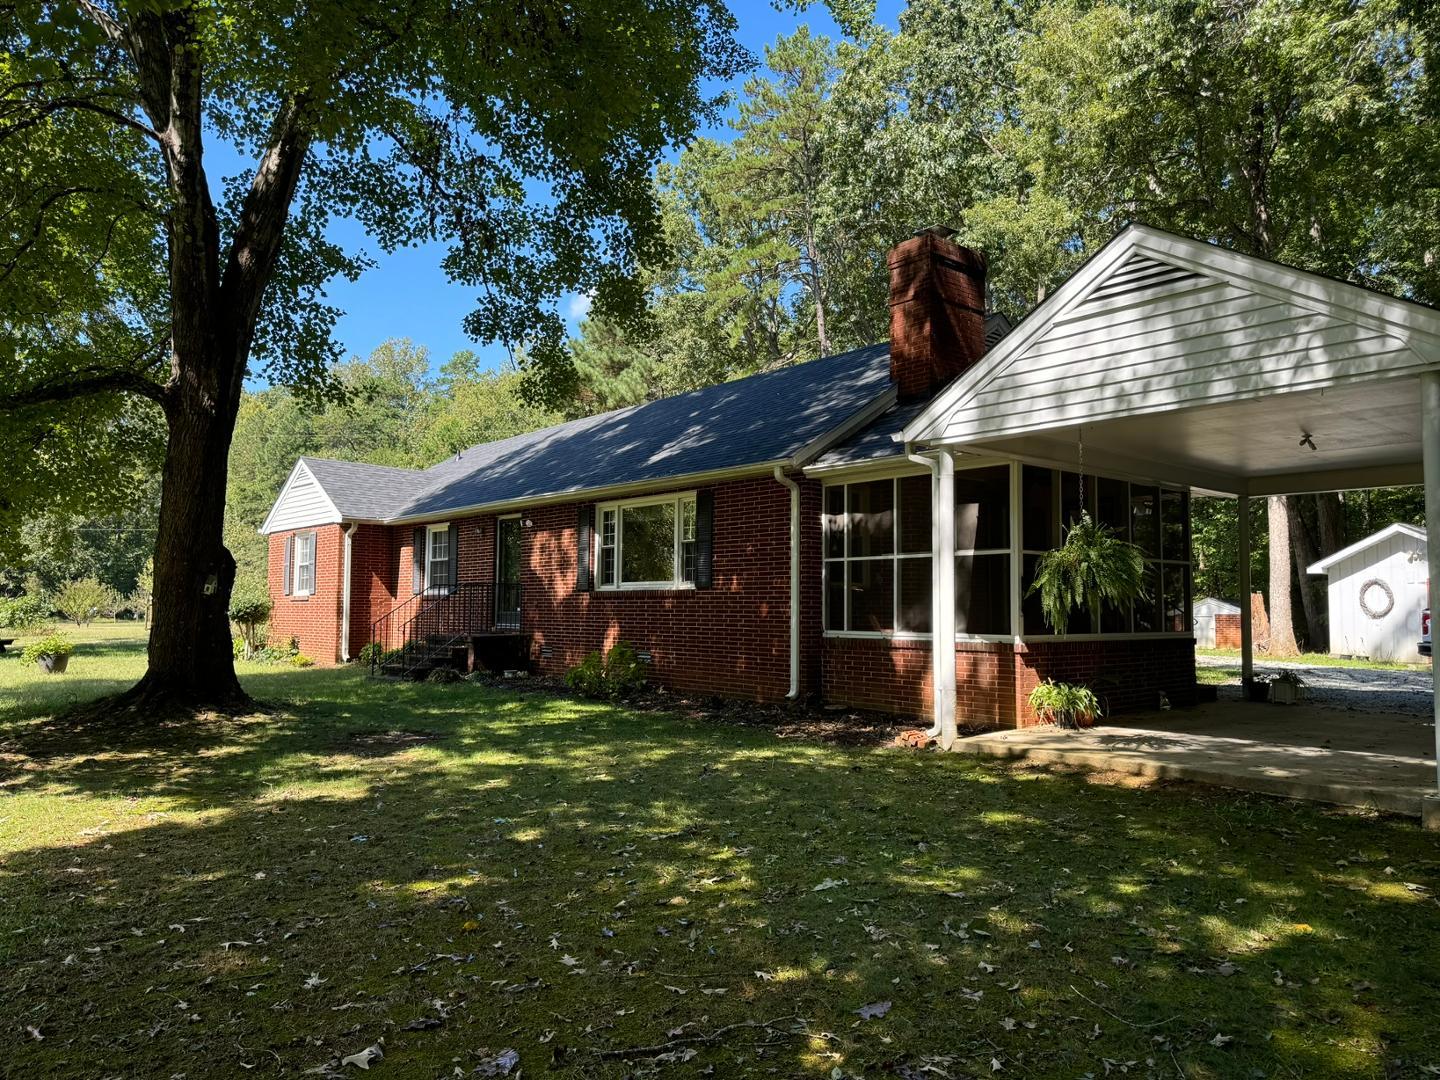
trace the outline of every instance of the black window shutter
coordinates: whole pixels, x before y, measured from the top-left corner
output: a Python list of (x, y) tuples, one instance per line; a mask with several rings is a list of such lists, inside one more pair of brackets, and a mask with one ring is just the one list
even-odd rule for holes
[(283, 595), (288, 596), (292, 595), (293, 585), (293, 566), (295, 538), (293, 534), (285, 537), (284, 548), (284, 570)]
[(458, 585), (459, 551), (459, 540), (460, 530), (459, 525), (452, 523), (449, 527), (449, 541), (450, 561), (448, 585), (454, 587)]
[(589, 592), (592, 588), (592, 552), (593, 548), (592, 535), (593, 506), (589, 504), (579, 506), (577, 530), (577, 565), (576, 588), (578, 592)]
[(696, 553), (695, 584), (697, 588), (713, 588), (713, 534), (714, 500), (713, 492), (709, 490), (700, 490), (696, 496)]
[(423, 591), (425, 582), (425, 547), (427, 539), (427, 530), (423, 527), (419, 527), (414, 530), (413, 541), (412, 564), (413, 568), (412, 587), (413, 594), (418, 594)]

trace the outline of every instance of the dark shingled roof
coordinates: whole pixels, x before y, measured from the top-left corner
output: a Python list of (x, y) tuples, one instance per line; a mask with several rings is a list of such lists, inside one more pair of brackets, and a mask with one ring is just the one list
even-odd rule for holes
[[(455, 512), (791, 460), (820, 439), (860, 415), (890, 389), (888, 343), (883, 343), (477, 446), (422, 471), (309, 458), (303, 459), (346, 520), (432, 519)], [(919, 410), (919, 403), (895, 407), (819, 459), (824, 464), (853, 463), (893, 456), (902, 450), (889, 438)], [(985, 329), (989, 347), (1010, 328), (1002, 316), (990, 315)]]
[(424, 487), (392, 516), (400, 518), (431, 517), (451, 511), (788, 460), (865, 409), (889, 389), (888, 345), (878, 345), (812, 361), (473, 447), (423, 473)]
[(424, 483), (424, 471), (304, 456), (299, 460), (307, 466), (325, 493), (335, 504), (342, 517), (350, 520), (381, 521), (393, 515), (397, 508), (413, 497), (418, 486)]

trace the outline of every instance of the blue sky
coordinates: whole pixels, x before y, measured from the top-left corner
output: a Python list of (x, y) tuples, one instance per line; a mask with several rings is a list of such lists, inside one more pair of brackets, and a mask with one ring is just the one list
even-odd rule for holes
[[(474, 291), (448, 282), (440, 267), (444, 246), (432, 245), (384, 254), (354, 222), (339, 221), (331, 234), (349, 250), (365, 250), (378, 264), (354, 283), (339, 280), (328, 288), (328, 301), (345, 312), (334, 330), (347, 355), (365, 355), (388, 338), (407, 338), (430, 349), (432, 364), (436, 369), (457, 350), (471, 348), (492, 368), (506, 360), (505, 350), (498, 345), (484, 346), (467, 337), (461, 323), (476, 302)], [(739, 41), (761, 62), (766, 44), (806, 23), (815, 33), (837, 38), (841, 36), (825, 4), (817, 2), (806, 11), (778, 10), (767, 0), (737, 0), (729, 5), (737, 17)], [(250, 170), (226, 147), (212, 145), (211, 152), (225, 172)], [(582, 297), (564, 297), (560, 309), (574, 331), (586, 308)], [(878, 0), (879, 16), (894, 27), (900, 0)], [(716, 137), (727, 138), (728, 128), (721, 126), (705, 132)]]

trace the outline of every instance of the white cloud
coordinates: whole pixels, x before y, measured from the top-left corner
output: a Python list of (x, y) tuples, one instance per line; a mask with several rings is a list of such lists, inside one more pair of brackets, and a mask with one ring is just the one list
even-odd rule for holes
[(591, 310), (593, 299), (590, 293), (569, 295), (565, 305), (565, 316), (568, 321), (577, 322), (585, 318)]

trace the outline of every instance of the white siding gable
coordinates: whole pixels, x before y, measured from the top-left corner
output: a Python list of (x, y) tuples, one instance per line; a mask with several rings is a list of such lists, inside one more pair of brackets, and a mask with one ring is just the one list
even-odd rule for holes
[(1270, 395), (1337, 386), (1358, 380), (1409, 375), (1440, 363), (1440, 314), (1349, 285), (1136, 226), (1115, 239), (978, 364), (949, 387), (904, 430), (905, 440), (961, 443), (1017, 436), (1066, 426)]
[(300, 461), (296, 464), (260, 530), (264, 534), (288, 531), (295, 529), (340, 522), (342, 518), (337, 508), (304, 462)]
[[(1331, 654), (1367, 657), (1377, 660), (1419, 662), (1417, 645), (1420, 635), (1419, 614), (1428, 602), (1428, 581), (1427, 546), (1424, 538), (1413, 535), (1414, 530), (1388, 530), (1328, 567), (1328, 593)], [(1384, 610), (1393, 597), (1393, 606)]]

